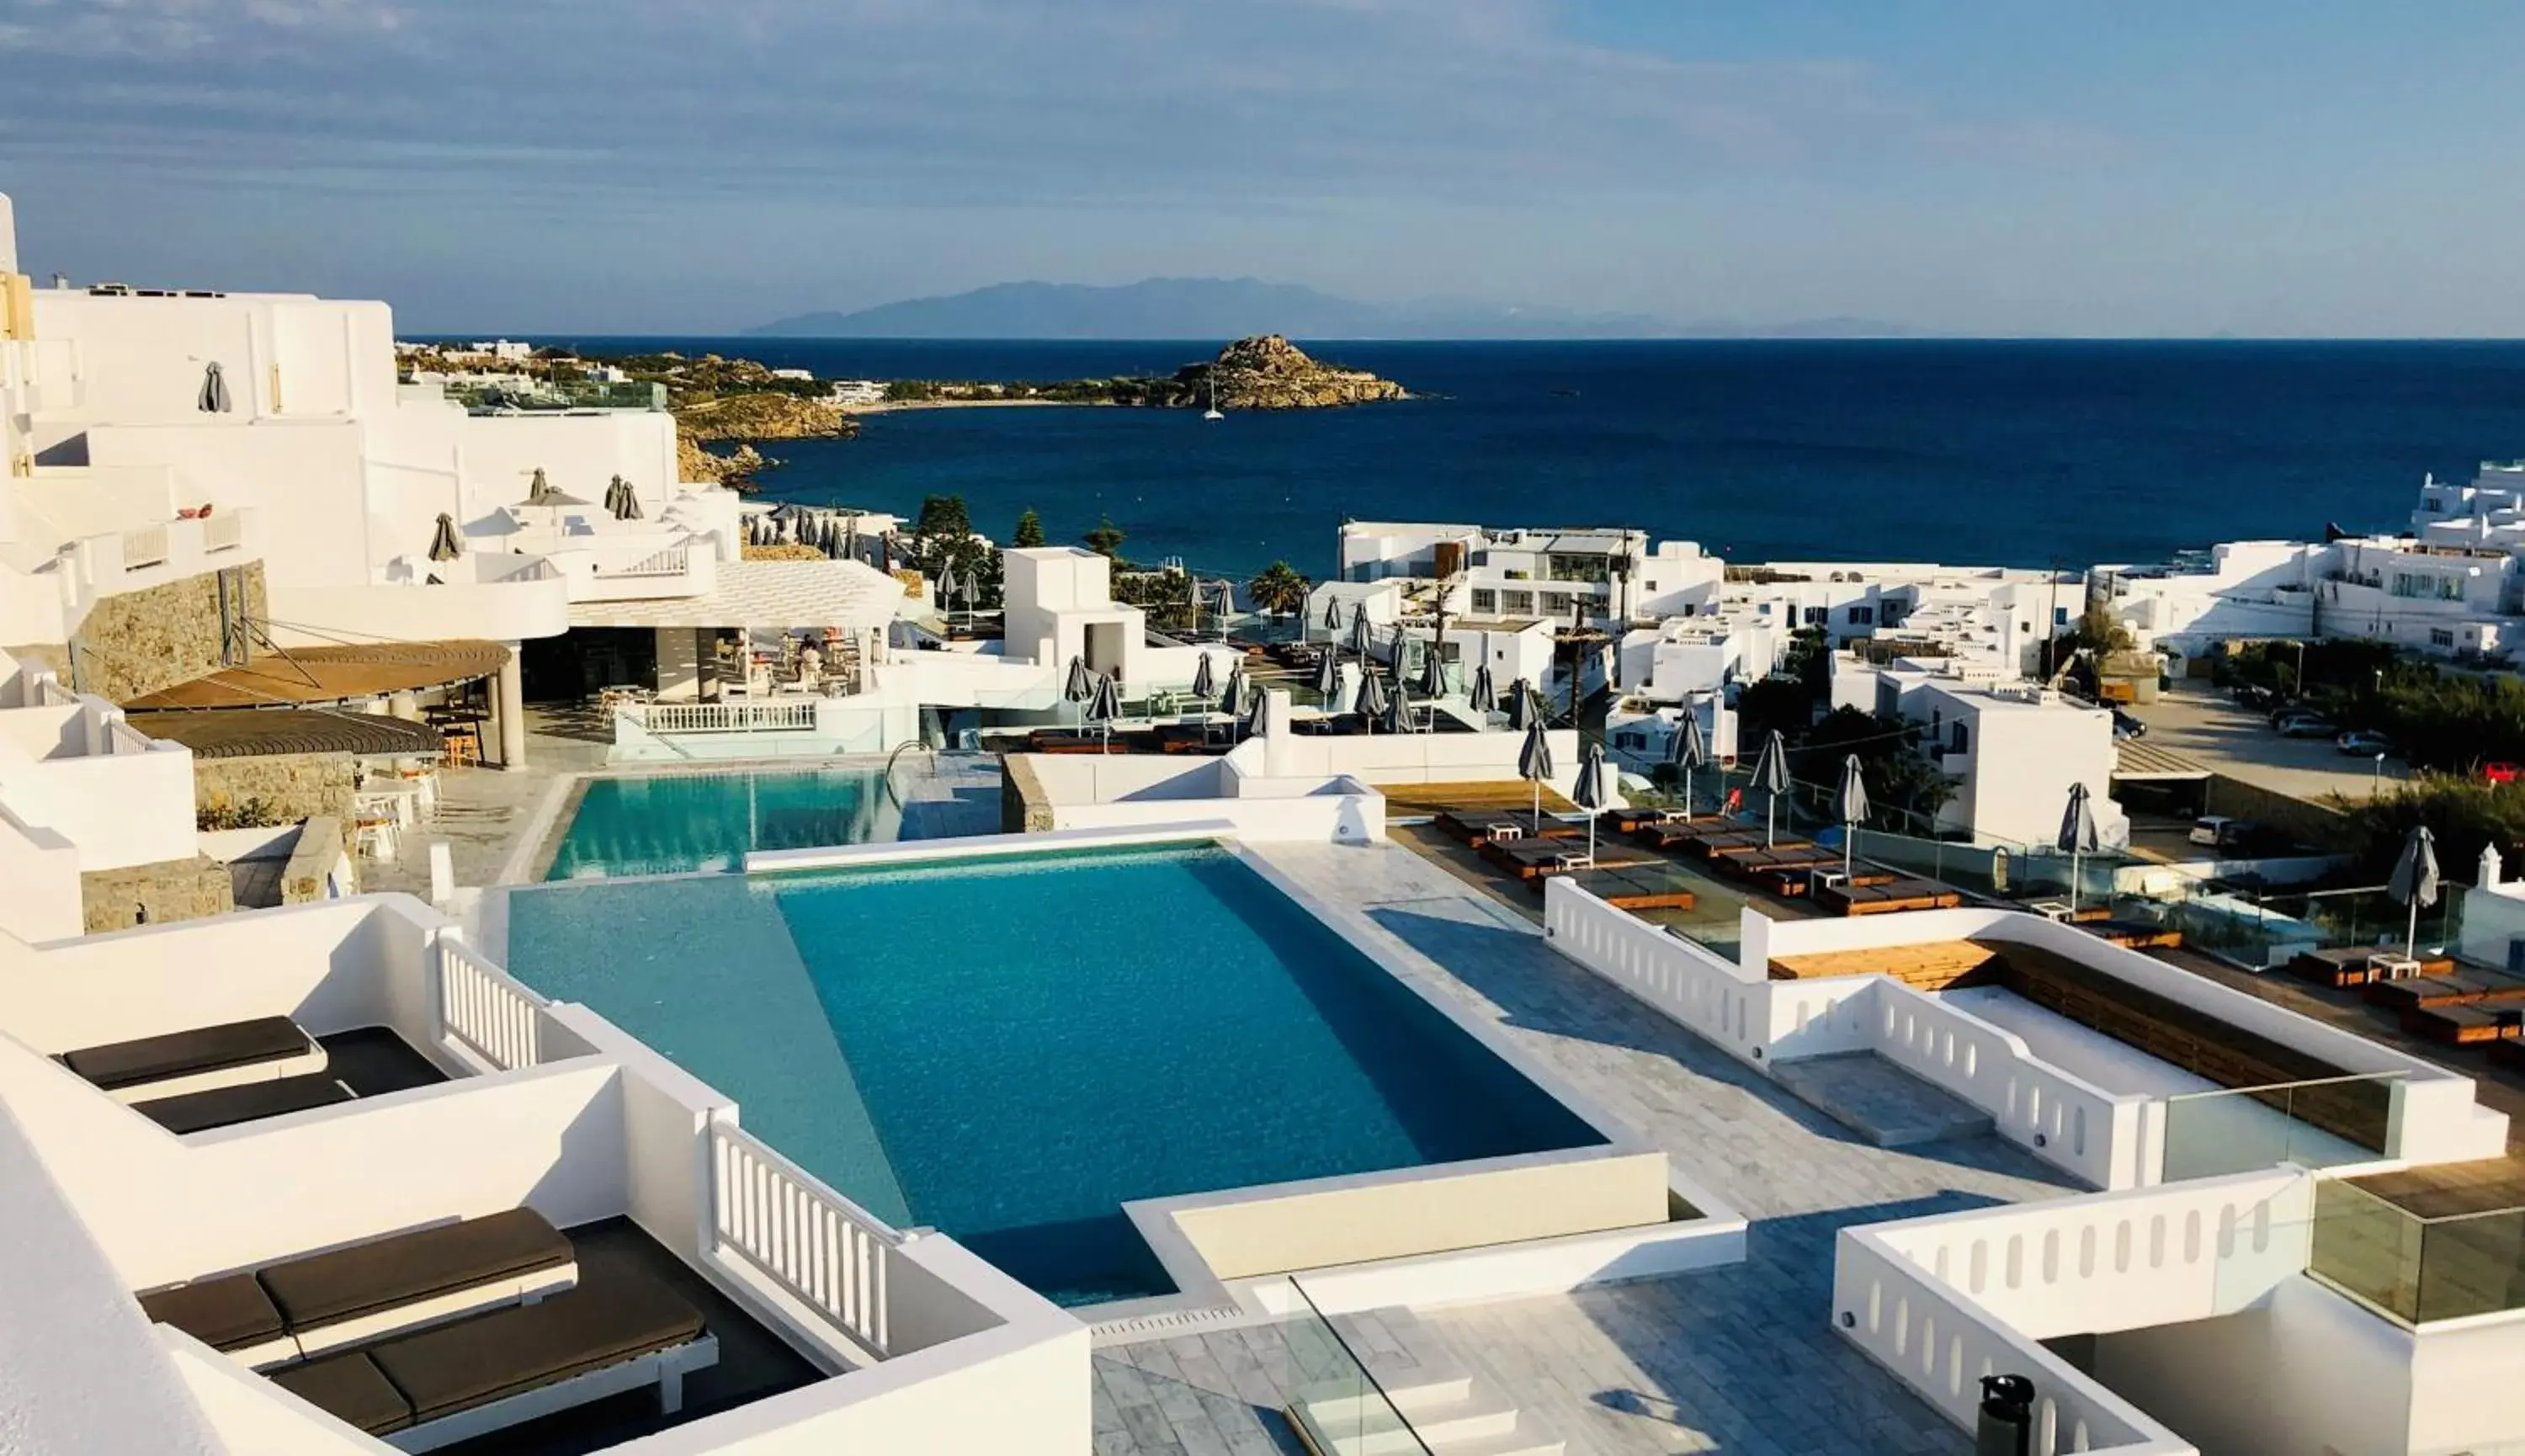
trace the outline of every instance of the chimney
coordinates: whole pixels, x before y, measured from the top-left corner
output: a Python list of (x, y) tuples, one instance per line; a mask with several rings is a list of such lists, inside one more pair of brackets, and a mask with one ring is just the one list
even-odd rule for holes
[(2498, 889), (2502, 883), (2502, 871), (2500, 853), (2495, 844), (2485, 843), (2480, 857), (2478, 869), (2478, 885), (2484, 889)]

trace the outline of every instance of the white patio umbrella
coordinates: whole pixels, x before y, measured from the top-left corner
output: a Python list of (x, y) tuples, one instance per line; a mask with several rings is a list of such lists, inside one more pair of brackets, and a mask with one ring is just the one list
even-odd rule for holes
[(960, 587), (951, 563), (942, 566), (937, 581), (937, 593), (939, 601), (952, 609), (952, 602)]
[(1786, 747), (1782, 733), (1775, 728), (1769, 732), (1753, 773), (1753, 785), (1766, 790), (1765, 846), (1770, 848), (1775, 841), (1775, 810), (1778, 797), (1789, 789), (1790, 778), (1785, 759)]
[(1845, 879), (1853, 869), (1856, 834), (1869, 813), (1869, 803), (1860, 760), (1855, 753), (1846, 757), (1839, 806), (1844, 831), (1845, 855)]
[(1588, 862), (1592, 867), (1596, 847), (1597, 820), (1610, 800), (1609, 772), (1601, 741), (1591, 741), (1584, 752), (1578, 774), (1570, 794), (1571, 801), (1580, 809), (1588, 811)]
[(1554, 765), (1546, 730), (1539, 717), (1530, 721), (1518, 758), (1518, 775), (1533, 784), (1533, 819), (1538, 831), (1540, 825), (1540, 792), (1543, 785), (1554, 774)]
[(2083, 854), (2099, 851), (2100, 845), (2098, 830), (2092, 810), (2090, 790), (2082, 780), (2072, 784), (2056, 843), (2058, 848), (2070, 854), (2072, 861), (2070, 907), (2073, 915), (2078, 908)]
[(2434, 850), (2434, 834), (2428, 827), (2420, 824), (2410, 831), (2388, 884), (2389, 894), (2408, 907), (2405, 959), (2416, 959), (2416, 923), (2420, 908), (2436, 904), (2441, 890), (2440, 873)]
[(1694, 772), (1708, 762), (1708, 745), (1695, 708), (1688, 702), (1669, 741), (1669, 762), (1680, 770), (1684, 779), (1684, 808), (1688, 819), (1694, 812)]

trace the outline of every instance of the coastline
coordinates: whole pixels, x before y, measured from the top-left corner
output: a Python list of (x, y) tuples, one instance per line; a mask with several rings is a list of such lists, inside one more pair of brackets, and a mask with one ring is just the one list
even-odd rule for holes
[(1069, 400), (1027, 398), (960, 398), (950, 399), (885, 401), (863, 404), (843, 404), (836, 407), (845, 415), (854, 416), (935, 410), (1021, 408), (1120, 408), (1119, 403), (1112, 400)]

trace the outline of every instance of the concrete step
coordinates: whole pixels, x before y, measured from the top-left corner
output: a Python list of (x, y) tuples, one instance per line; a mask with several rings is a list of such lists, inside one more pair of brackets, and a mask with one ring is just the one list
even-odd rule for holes
[(1406, 1412), (1397, 1426), (1394, 1409), (1372, 1394), (1363, 1398), (1342, 1397), (1303, 1403), (1300, 1413), (1324, 1448), (1323, 1456), (1415, 1456), (1424, 1448), (1433, 1456), (1449, 1456), (1516, 1435), (1519, 1425), (1518, 1409), (1494, 1394), (1478, 1393)]
[(1530, 1429), (1521, 1420), (1518, 1427), (1505, 1433), (1439, 1445), (1433, 1443), (1428, 1448), (1432, 1456), (1564, 1456), (1564, 1441)]
[(1994, 1133), (1995, 1124), (1990, 1115), (1915, 1077), (1869, 1051), (1779, 1062), (1772, 1069), (1772, 1079), (1877, 1147), (1893, 1148)]

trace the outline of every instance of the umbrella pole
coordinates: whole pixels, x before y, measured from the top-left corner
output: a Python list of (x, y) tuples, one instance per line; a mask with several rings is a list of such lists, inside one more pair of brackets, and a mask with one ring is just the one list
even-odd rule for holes
[(1766, 793), (1765, 848), (1774, 847), (1775, 837), (1775, 817), (1777, 793)]
[(2072, 854), (2072, 873), (2069, 897), (2069, 906), (2073, 917), (2079, 908), (2081, 853), (2077, 848), (2073, 847)]
[(2418, 895), (2414, 893), (2409, 905), (2405, 960), (2416, 960), (2416, 924), (2419, 907)]

